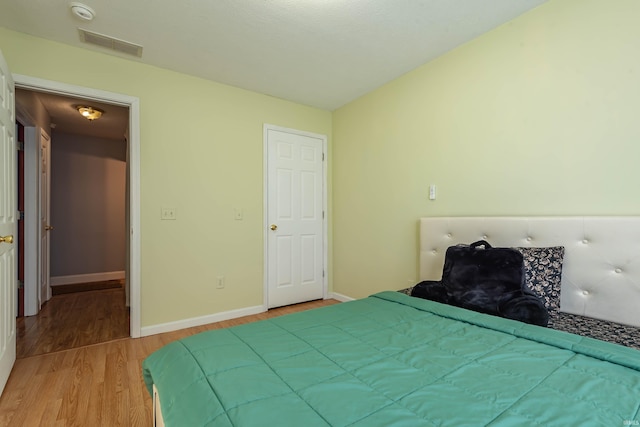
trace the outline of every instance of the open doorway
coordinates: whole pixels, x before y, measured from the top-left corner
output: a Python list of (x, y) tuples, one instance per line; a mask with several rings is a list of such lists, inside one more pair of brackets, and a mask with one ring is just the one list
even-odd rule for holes
[[(37, 253), (37, 283), (26, 283), (26, 290), (38, 302), (27, 307), (26, 314), (32, 314), (17, 321), (17, 357), (26, 357), (130, 336), (126, 279), (126, 212), (128, 108), (93, 102), (83, 99), (17, 88), (16, 101), (26, 129), (34, 128), (24, 139), (24, 148), (35, 155), (38, 161), (27, 161), (23, 174), (34, 182), (33, 191), (27, 186), (26, 199), (34, 198), (33, 208), (25, 212), (23, 222), (37, 222), (35, 229), (40, 232), (39, 239), (25, 240), (26, 253)], [(104, 114), (100, 122), (91, 122), (80, 114), (76, 106), (89, 105)]]
[[(31, 273), (31, 280), (42, 284), (41, 276), (52, 281), (39, 291), (35, 310), (42, 308), (42, 322), (34, 328), (42, 332), (53, 327), (58, 335), (48, 335), (46, 345), (33, 344), (33, 336), (27, 346), (49, 349), (41, 352), (61, 350), (66, 345), (74, 347), (126, 336), (140, 336), (139, 305), (139, 199), (139, 161), (138, 102), (136, 98), (15, 75), (17, 91), (16, 102), (18, 120), (25, 126), (26, 182), (33, 178), (29, 171), (29, 154), (35, 155), (39, 169), (51, 168), (50, 188), (51, 216), (34, 219), (34, 213), (26, 207), (26, 229), (32, 223), (32, 239), (25, 238), (27, 253), (37, 254), (38, 261), (35, 265), (26, 263), (26, 274)], [(87, 104), (105, 111), (102, 119), (91, 122), (81, 116), (75, 107)], [(49, 235), (50, 262), (47, 273), (45, 242), (34, 237), (39, 233)], [(41, 191), (36, 200), (39, 215), (45, 212), (46, 198)], [(49, 154), (42, 150), (38, 140), (43, 134), (49, 137)], [(33, 288), (29, 296), (29, 280), (25, 278), (25, 306), (33, 296)], [(26, 330), (37, 321), (37, 316), (24, 318), (23, 326)], [(45, 188), (47, 180), (37, 177), (37, 190)], [(24, 102), (22, 91), (28, 94), (29, 102)], [(40, 108), (32, 108), (35, 102)]]

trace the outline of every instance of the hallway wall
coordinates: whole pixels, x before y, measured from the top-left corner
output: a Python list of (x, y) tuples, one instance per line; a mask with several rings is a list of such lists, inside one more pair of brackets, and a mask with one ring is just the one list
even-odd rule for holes
[(126, 242), (125, 213), (126, 163), (126, 142), (57, 132), (54, 130), (52, 137), (51, 168), (51, 221), (55, 228), (51, 233), (51, 269), (52, 283), (59, 282), (59, 277), (116, 272), (123, 272), (125, 268), (125, 248)]

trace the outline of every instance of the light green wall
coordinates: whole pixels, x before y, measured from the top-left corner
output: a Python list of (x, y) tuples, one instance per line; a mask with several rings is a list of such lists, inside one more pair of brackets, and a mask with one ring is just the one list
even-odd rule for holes
[[(640, 177), (640, 126), (636, 125), (640, 104), (640, 29), (634, 19), (640, 15), (640, 3), (635, 0), (554, 0), (353, 102), (332, 113), (103, 54), (58, 44), (0, 28), (0, 46), (13, 72), (140, 97), (141, 114), (142, 326), (146, 326), (262, 304), (263, 270), (262, 209), (262, 124), (269, 123), (333, 136), (330, 140), (329, 182), (333, 291), (358, 298), (380, 290), (402, 288), (417, 281), (417, 217), (444, 215), (561, 215), (640, 214), (640, 198), (634, 196)], [(177, 222), (159, 220), (161, 206), (177, 207)], [(438, 199), (428, 201), (428, 185), (438, 185)], [(245, 221), (233, 221), (233, 207), (243, 208)], [(227, 288), (214, 289), (217, 275), (226, 275)]]
[[(331, 113), (205, 80), (100, 53), (71, 47), (0, 28), (0, 47), (13, 73), (83, 86), (139, 97), (141, 118), (141, 310), (142, 327), (262, 304), (263, 298), (263, 124), (268, 123), (328, 135), (332, 133)], [(176, 207), (177, 221), (160, 221), (161, 206)], [(243, 208), (244, 221), (234, 221), (232, 210), (236, 207)], [(217, 275), (225, 275), (226, 289), (214, 289)]]
[[(417, 280), (417, 218), (424, 216), (500, 215), (639, 215), (640, 201), (636, 190), (640, 182), (640, 43), (640, 2), (633, 0), (553, 0), (544, 5), (353, 102), (334, 112), (333, 193), (333, 291), (359, 298), (380, 290), (404, 288)], [(437, 184), (438, 200), (428, 201), (428, 184)]]

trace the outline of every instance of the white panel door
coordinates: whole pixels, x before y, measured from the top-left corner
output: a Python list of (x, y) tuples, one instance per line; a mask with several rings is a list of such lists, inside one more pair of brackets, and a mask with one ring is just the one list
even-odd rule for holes
[(41, 129), (39, 138), (40, 152), (40, 204), (39, 208), (40, 226), (40, 274), (38, 296), (39, 309), (47, 301), (51, 298), (50, 281), (50, 243), (49, 236), (50, 232), (53, 228), (50, 224), (50, 137)]
[(323, 211), (324, 173), (323, 160), (324, 138), (271, 129), (266, 129), (267, 135), (267, 274), (267, 304), (270, 308), (324, 298), (324, 226)]
[(0, 223), (0, 395), (3, 390), (15, 361), (16, 354), (17, 258), (16, 252), (17, 222), (16, 216), (17, 210), (17, 155), (15, 137), (15, 124), (14, 83), (2, 54), (0, 53)]

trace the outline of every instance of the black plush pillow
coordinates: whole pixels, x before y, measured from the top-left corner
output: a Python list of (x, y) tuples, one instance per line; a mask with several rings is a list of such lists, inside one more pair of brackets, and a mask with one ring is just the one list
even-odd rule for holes
[(549, 314), (541, 299), (536, 296), (524, 294), (510, 299), (503, 304), (499, 305), (500, 316), (510, 319), (521, 321), (523, 322), (540, 326), (548, 326)]
[(430, 300), (446, 304), (450, 303), (447, 291), (442, 282), (438, 281), (423, 281), (414, 286), (411, 291), (410, 295), (416, 297)]
[[(418, 284), (411, 290), (411, 295), (476, 311), (547, 327), (549, 314), (544, 300), (527, 287), (524, 281), (528, 278), (532, 284), (538, 279), (541, 267), (531, 260), (537, 260), (536, 255), (545, 254), (545, 247), (534, 250), (527, 248), (494, 248), (484, 240), (467, 245), (451, 246), (446, 250), (442, 281), (425, 281)], [(530, 258), (527, 263), (524, 253)], [(530, 274), (526, 275), (527, 266)]]
[(514, 248), (523, 254), (525, 275), (525, 285), (543, 300), (545, 306), (551, 316), (559, 312), (560, 306), (561, 277), (564, 252), (564, 247), (560, 246), (553, 247), (522, 247)]

